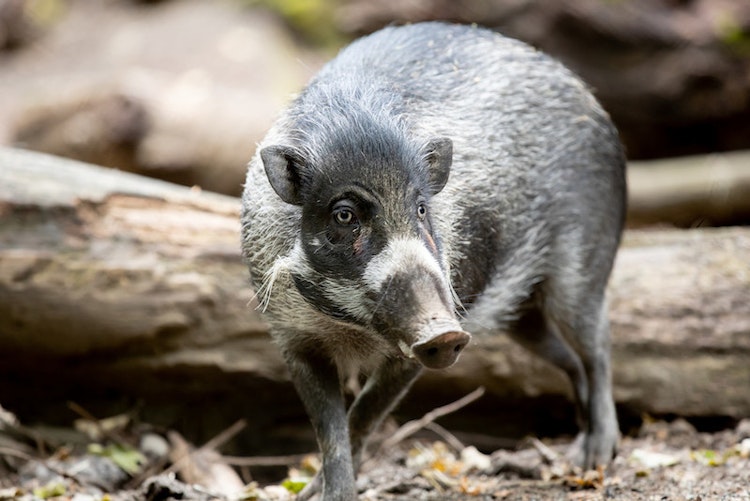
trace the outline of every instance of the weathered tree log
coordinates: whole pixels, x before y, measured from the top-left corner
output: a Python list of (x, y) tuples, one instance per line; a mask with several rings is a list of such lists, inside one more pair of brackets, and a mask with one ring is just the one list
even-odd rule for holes
[[(46, 417), (59, 412), (59, 402), (69, 399), (86, 402), (129, 402), (141, 398), (153, 417), (189, 429), (206, 429), (246, 416), (254, 433), (245, 440), (254, 448), (264, 439), (274, 439), (273, 424), (277, 419), (305, 419), (281, 359), (253, 305), (253, 295), (239, 253), (239, 200), (71, 161), (18, 150), (0, 149), (0, 396), (4, 406), (22, 414)], [(750, 415), (750, 236), (750, 228), (628, 232), (610, 286), (615, 395), (622, 412), (737, 417)], [(567, 404), (568, 385), (560, 373), (529, 355), (502, 336), (477, 340), (451, 370), (426, 373), (407, 400), (424, 406), (442, 403), (484, 384), (488, 391), (484, 401), (505, 417), (515, 415), (508, 402), (540, 401), (543, 406)], [(572, 417), (571, 412), (552, 409), (527, 420), (532, 423)]]
[(629, 199), (628, 222), (632, 225), (645, 225), (661, 223), (672, 224), (682, 227), (713, 226), (742, 223), (750, 223), (750, 151), (740, 151), (729, 153), (668, 159), (644, 162), (631, 162), (628, 166)]

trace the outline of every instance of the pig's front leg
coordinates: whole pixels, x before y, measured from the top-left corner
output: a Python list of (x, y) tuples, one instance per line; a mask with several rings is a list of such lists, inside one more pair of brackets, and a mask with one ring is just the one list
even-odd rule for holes
[(311, 353), (286, 352), (285, 355), (295, 386), (311, 420), (322, 456), (323, 466), (317, 477), (298, 496), (297, 500), (307, 500), (320, 491), (322, 474), (322, 501), (354, 501), (357, 497), (347, 422), (346, 409), (337, 368), (329, 358)]
[(355, 475), (360, 465), (365, 444), (368, 437), (382, 422), (385, 417), (405, 395), (422, 370), (422, 366), (412, 359), (387, 359), (368, 379), (364, 387), (351, 406), (349, 413), (349, 426), (352, 456)]

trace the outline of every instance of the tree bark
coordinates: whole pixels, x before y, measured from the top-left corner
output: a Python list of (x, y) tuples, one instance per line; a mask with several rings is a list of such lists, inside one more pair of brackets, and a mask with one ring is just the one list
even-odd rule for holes
[(628, 167), (629, 202), (628, 213), (628, 224), (636, 226), (659, 224), (671, 224), (681, 227), (715, 226), (750, 222), (750, 151), (739, 151), (729, 153), (686, 157), (642, 162), (631, 162)]
[[(154, 408), (165, 407), (162, 420), (188, 420), (184, 406), (200, 404), (209, 396), (224, 403), (200, 407), (200, 419), (216, 422), (249, 416), (261, 430), (281, 416), (304, 416), (281, 359), (257, 311), (239, 250), (239, 200), (58, 158), (16, 150), (0, 149), (0, 395), (6, 408), (33, 415), (71, 398), (86, 401), (142, 399)], [(615, 396), (620, 409), (637, 415), (641, 413), (738, 417), (750, 415), (750, 264), (750, 228), (627, 232), (608, 290), (611, 310)], [(476, 341), (451, 370), (426, 373), (407, 400), (440, 404), (483, 384), (493, 405), (550, 397), (564, 403), (570, 391), (561, 373), (529, 355), (501, 335)]]

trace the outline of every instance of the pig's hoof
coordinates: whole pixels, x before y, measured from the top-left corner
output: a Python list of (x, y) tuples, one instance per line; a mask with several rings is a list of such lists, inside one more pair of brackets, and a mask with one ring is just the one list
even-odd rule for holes
[(568, 448), (565, 455), (567, 460), (573, 465), (580, 467), (583, 467), (585, 462), (585, 438), (586, 434), (584, 432), (580, 432)]
[(617, 438), (617, 434), (587, 434), (582, 432), (578, 434), (566, 453), (566, 458), (573, 464), (580, 467), (585, 470), (595, 469), (599, 466), (608, 466), (616, 454)]

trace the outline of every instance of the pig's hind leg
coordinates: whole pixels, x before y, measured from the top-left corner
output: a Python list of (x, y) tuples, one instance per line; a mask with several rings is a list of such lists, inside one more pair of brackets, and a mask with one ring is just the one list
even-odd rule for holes
[[(579, 309), (559, 308), (560, 304), (554, 301), (534, 299), (521, 310), (519, 320), (512, 326), (510, 334), (513, 339), (533, 353), (563, 370), (570, 380), (573, 387), (577, 418), (581, 431), (571, 449), (571, 459), (577, 464), (585, 468), (608, 464), (614, 455), (618, 434), (617, 420), (611, 390), (609, 331), (605, 308), (600, 305), (590, 309), (583, 306)], [(581, 312), (594, 311), (594, 315), (576, 314)]]
[(612, 459), (616, 451), (619, 434), (619, 430), (612, 392), (612, 384), (610, 350), (610, 331), (606, 303), (602, 295), (587, 309), (584, 304), (579, 311), (591, 312), (587, 315), (580, 314), (570, 318), (560, 318), (555, 320), (562, 334), (580, 356), (589, 382), (589, 395), (587, 407), (585, 411), (587, 418), (583, 433), (575, 440), (579, 448), (577, 462), (585, 468), (593, 468), (600, 465), (607, 465)]
[(583, 364), (577, 353), (565, 342), (534, 301), (530, 300), (526, 306), (522, 307), (519, 319), (509, 328), (509, 334), (512, 339), (532, 353), (559, 368), (567, 375), (572, 385), (576, 410), (576, 416), (579, 427), (584, 430), (587, 425), (587, 412), (589, 393), (589, 384)]

